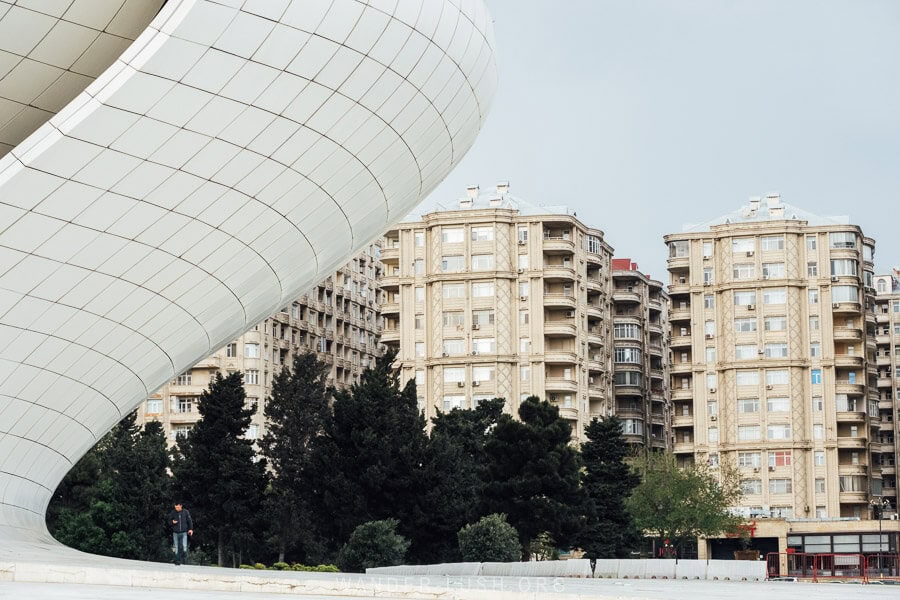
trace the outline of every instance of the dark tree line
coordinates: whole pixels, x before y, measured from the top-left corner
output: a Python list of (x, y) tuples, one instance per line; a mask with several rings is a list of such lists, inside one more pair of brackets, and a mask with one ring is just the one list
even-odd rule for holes
[[(167, 454), (160, 424), (149, 423), (139, 431), (131, 414), (76, 465), (57, 490), (47, 518), (51, 532), (62, 542), (89, 552), (146, 560), (170, 560), (170, 544), (163, 518), (177, 496), (193, 514), (196, 531), (191, 546), (220, 565), (283, 561), (317, 564), (353, 554), (345, 545), (360, 525), (389, 522), (408, 543), (407, 563), (459, 562), (458, 531), (488, 515), (501, 514), (518, 533), (522, 557), (527, 559), (535, 544), (550, 542), (557, 548), (581, 547), (591, 558), (628, 556), (641, 538), (626, 504), (641, 479), (630, 467), (619, 419), (594, 420), (586, 429), (587, 441), (578, 448), (571, 443), (571, 428), (554, 406), (533, 396), (521, 402), (518, 418), (503, 412), (504, 400), (483, 401), (475, 408), (438, 414), (428, 427), (416, 404), (415, 382), (400, 382), (392, 353), (377, 360), (349, 390), (328, 389), (325, 366), (312, 353), (300, 354), (274, 378), (272, 395), (263, 406), (268, 428), (256, 450), (244, 435), (256, 406), (247, 406), (241, 374), (217, 375), (199, 400), (199, 423)], [(653, 530), (653, 519), (644, 512), (639, 524)]]

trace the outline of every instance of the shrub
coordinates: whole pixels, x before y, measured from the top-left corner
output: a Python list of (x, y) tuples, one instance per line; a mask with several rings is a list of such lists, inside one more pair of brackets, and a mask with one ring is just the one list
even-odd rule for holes
[(283, 562), (277, 562), (272, 565), (272, 569), (277, 570), (286, 570), (290, 568), (290, 564)]
[(384, 566), (392, 566), (402, 564), (410, 544), (407, 539), (395, 532), (398, 522), (395, 518), (378, 521), (372, 521), (359, 525), (352, 533), (349, 540), (339, 551), (336, 562), (341, 571), (348, 572), (363, 572), (368, 568)]
[(481, 518), (477, 523), (467, 525), (458, 532), (458, 541), (463, 560), (469, 562), (512, 562), (521, 560), (521, 547), (516, 529), (506, 521), (506, 514), (492, 514)]

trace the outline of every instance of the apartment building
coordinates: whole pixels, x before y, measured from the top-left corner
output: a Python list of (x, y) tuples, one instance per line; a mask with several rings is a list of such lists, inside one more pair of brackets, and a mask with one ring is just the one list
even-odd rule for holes
[(662, 283), (640, 272), (636, 263), (627, 258), (612, 258), (611, 263), (612, 282), (613, 364), (614, 411), (623, 421), (625, 441), (664, 451), (671, 436), (670, 421), (668, 355), (668, 296)]
[(264, 433), (265, 422), (263, 411), (265, 400), (270, 396), (273, 379), (283, 366), (291, 363), (296, 353), (313, 349), (330, 368), (329, 383), (341, 389), (358, 381), (360, 374), (381, 351), (379, 339), (381, 324), (380, 306), (382, 293), (379, 288), (383, 267), (380, 258), (382, 244), (378, 241), (311, 290), (225, 346), (181, 374), (150, 396), (139, 409), (139, 422), (154, 420), (162, 422), (172, 445), (178, 434), (188, 431), (199, 418), (197, 400), (216, 372), (243, 371), (248, 403), (258, 406), (246, 436), (254, 440)]
[(870, 504), (881, 483), (881, 434), (875, 350), (874, 242), (845, 218), (823, 218), (782, 202), (778, 193), (754, 199), (737, 211), (680, 233), (667, 235), (671, 330), (674, 451), (680, 462), (703, 461), (714, 467), (727, 461), (740, 470), (744, 497), (739, 509), (753, 524), (757, 547), (765, 551), (870, 552), (888, 548), (877, 535)]
[(900, 422), (900, 352), (900, 270), (896, 269), (889, 275), (880, 275), (875, 277), (876, 294), (875, 303), (875, 329), (878, 403), (879, 429), (875, 443), (880, 444), (881, 494), (883, 507), (890, 513), (898, 507), (897, 481), (898, 447), (895, 441), (900, 433), (898, 426)]
[(427, 419), (456, 407), (470, 408), (485, 398), (504, 397), (509, 411), (516, 415), (519, 401), (533, 394), (554, 403), (571, 423), (574, 438), (581, 438), (591, 417), (609, 414), (613, 410), (609, 300), (612, 282), (610, 275), (611, 247), (604, 241), (603, 232), (585, 225), (563, 207), (537, 207), (512, 196), (506, 183), (484, 193), (472, 186), (464, 198), (450, 205), (440, 205), (419, 219), (401, 223), (386, 233), (382, 255), (386, 271), (382, 284), (385, 294), (383, 344), (396, 348), (403, 377), (416, 379), (419, 403)]

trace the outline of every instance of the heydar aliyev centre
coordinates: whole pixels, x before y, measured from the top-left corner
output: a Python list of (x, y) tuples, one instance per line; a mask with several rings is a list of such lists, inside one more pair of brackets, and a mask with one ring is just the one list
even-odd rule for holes
[(409, 212), (449, 172), (471, 146), (485, 118), (495, 90), (496, 72), (491, 17), (479, 0), (0, 0), (0, 551), (64, 552), (47, 533), (43, 518), (51, 495), (68, 470), (98, 439), (160, 385), (303, 292)]

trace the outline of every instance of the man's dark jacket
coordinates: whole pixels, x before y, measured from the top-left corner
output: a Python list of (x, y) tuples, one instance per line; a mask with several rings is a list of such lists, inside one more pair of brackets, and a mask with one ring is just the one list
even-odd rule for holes
[[(173, 533), (183, 533), (193, 529), (192, 519), (190, 513), (187, 509), (183, 508), (180, 512), (176, 510), (172, 510), (169, 514), (167, 523), (172, 529)], [(177, 521), (174, 524), (173, 521)]]

